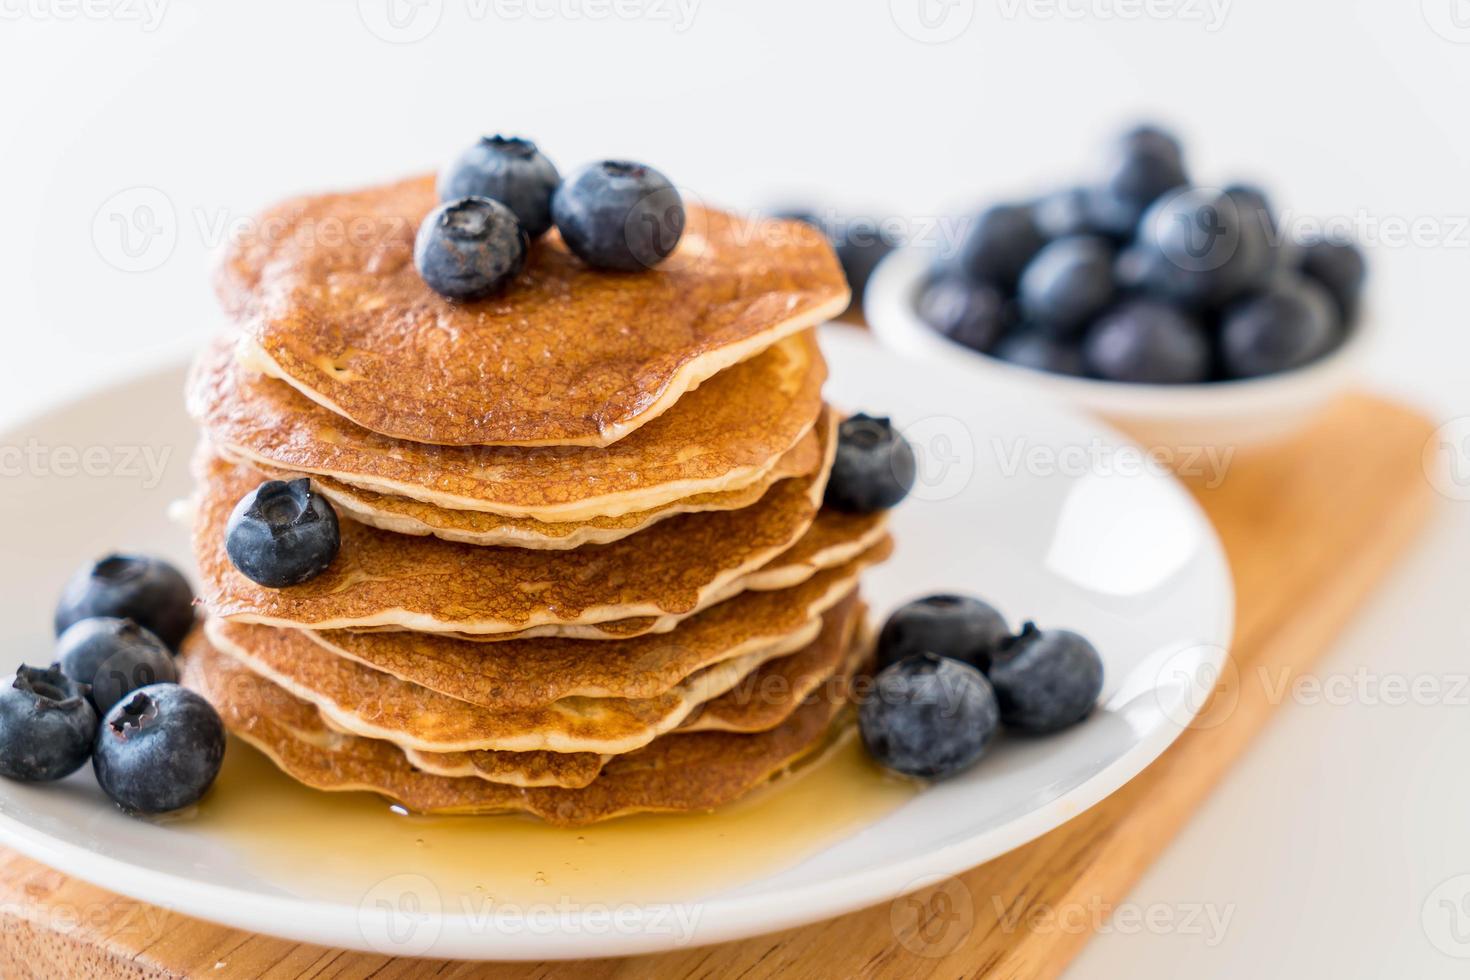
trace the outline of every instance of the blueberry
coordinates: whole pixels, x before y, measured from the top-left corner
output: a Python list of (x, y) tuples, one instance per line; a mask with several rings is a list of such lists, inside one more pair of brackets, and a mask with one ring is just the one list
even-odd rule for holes
[(889, 419), (858, 414), (843, 421), (840, 426), (836, 455), (825, 492), (824, 504), (840, 511), (855, 513), (871, 513), (893, 507), (907, 495), (916, 478), (916, 460), (911, 446), (892, 426)]
[(527, 233), (507, 206), (487, 198), (467, 197), (440, 205), (426, 216), (416, 236), (414, 250), (415, 265), (426, 284), (441, 295), (455, 300), (470, 301), (487, 297), (500, 291), (517, 275), (524, 265), (528, 247)]
[(853, 303), (859, 306), (867, 284), (879, 262), (897, 247), (899, 242), (878, 220), (865, 217), (847, 218), (828, 232), (854, 298)]
[(816, 210), (805, 206), (793, 205), (774, 208), (768, 212), (770, 217), (782, 220), (797, 221), (811, 226), (827, 233), (826, 224), (818, 214)]
[(1090, 189), (1082, 187), (1071, 187), (1050, 194), (1042, 198), (1033, 205), (1033, 218), (1042, 235), (1049, 240), (1092, 233), (1095, 229), (1091, 218)]
[(1057, 731), (1082, 720), (1091, 712), (1102, 689), (1103, 677), (1102, 661), (1095, 648), (1079, 634), (1063, 630), (1038, 630), (1034, 624), (1027, 622), (1019, 634), (999, 649), (994, 655), (988, 675), (998, 701), (1001, 719), (1007, 726), (1020, 731), (1041, 734)]
[(177, 669), (170, 652), (154, 634), (130, 620), (105, 617), (99, 617), (79, 621), (66, 630), (58, 641), (57, 654), (58, 666), (68, 678), (90, 687), (90, 699), (99, 715), (104, 714), (127, 693), (150, 684), (177, 681)]
[(917, 303), (917, 312), (925, 323), (940, 333), (965, 346), (978, 351), (987, 351), (1001, 334), (1005, 324), (1005, 300), (997, 290), (990, 286), (974, 282), (956, 272), (938, 276), (924, 286)]
[(919, 654), (889, 665), (877, 674), (871, 693), (862, 701), (859, 711), (860, 733), (871, 757), (884, 767), (906, 775), (928, 779), (945, 779), (971, 767), (985, 752), (999, 728), (1000, 714), (996, 696), (985, 676), (971, 665), (931, 654)]
[(1108, 160), (1102, 181), (1090, 194), (1088, 202), (1089, 217), (1095, 227), (1116, 237), (1125, 239), (1133, 236), (1142, 218), (1151, 205), (1169, 192), (1187, 185), (1188, 178), (1177, 143), (1151, 129), (1140, 129), (1124, 137), (1114, 149)]
[(1012, 635), (1004, 619), (991, 605), (975, 598), (957, 595), (939, 594), (912, 601), (900, 607), (887, 619), (878, 637), (876, 655), (879, 669), (914, 655), (929, 653), (963, 662), (983, 671), (988, 669), (992, 652)]
[(1275, 260), (1270, 229), (1261, 223), (1259, 212), (1251, 213), (1249, 201), (1243, 208), (1234, 196), (1222, 190), (1197, 188), (1166, 196), (1151, 207), (1140, 223), (1138, 243), (1141, 254), (1140, 286), (1159, 298), (1199, 307), (1218, 306), (1247, 291), (1262, 286), (1273, 272)]
[(1045, 247), (1027, 266), (1020, 281), (1019, 296), (1022, 312), (1026, 319), (1050, 334), (1061, 337), (1072, 336), (1109, 305), (1114, 295), (1113, 250), (1106, 241), (1095, 236), (1076, 236), (1056, 240)]
[(54, 664), (49, 670), (24, 666), (18, 669), (13, 684), (0, 692), (0, 776), (13, 780), (35, 782), (61, 779), (78, 769), (91, 753), (97, 727), (97, 714), (85, 695), (85, 688), (65, 676)]
[(238, 570), (253, 581), (271, 588), (283, 588), (310, 580), (327, 569), (340, 550), (340, 531), (337, 516), (330, 502), (313, 490), (307, 478), (291, 481), (267, 481), (243, 497), (234, 508), (227, 524), (227, 553)]
[(487, 198), (508, 206), (531, 239), (537, 238), (551, 228), (551, 198), (561, 179), (557, 170), (532, 141), (495, 135), (483, 137), (459, 156), (441, 175), (438, 182), (439, 198), (443, 203), (469, 197)]
[(113, 554), (78, 570), (65, 586), (54, 617), (55, 632), (58, 636), (81, 619), (101, 616), (131, 619), (160, 638), (169, 648), (176, 651), (194, 624), (193, 590), (182, 574), (171, 565), (157, 558), (137, 555)]
[(603, 161), (581, 168), (558, 187), (552, 199), (552, 214), (558, 230), (570, 250), (588, 264), (598, 268), (620, 271), (637, 271), (654, 267), (673, 252), (683, 234), (686, 217), (683, 202), (677, 190), (663, 174), (643, 164), (624, 161)]
[(1072, 376), (1085, 376), (1087, 372), (1080, 348), (1076, 343), (1053, 338), (1034, 330), (1024, 330), (1007, 336), (999, 343), (993, 352), (994, 356), (1013, 364), (1039, 371)]
[(1163, 157), (1171, 157), (1182, 162), (1183, 156), (1182, 143), (1177, 136), (1156, 124), (1148, 123), (1140, 123), (1126, 131), (1119, 138), (1119, 144), (1125, 153), (1141, 153)]
[(1302, 242), (1301, 272), (1326, 288), (1336, 304), (1343, 323), (1348, 325), (1356, 318), (1362, 286), (1366, 273), (1366, 265), (1362, 254), (1354, 244), (1346, 240), (1313, 236)]
[(1208, 380), (1211, 369), (1210, 342), (1203, 327), (1192, 317), (1175, 307), (1152, 300), (1142, 299), (1128, 302), (1098, 320), (1089, 330), (1083, 342), (1083, 354), (1091, 373), (1108, 380), (1136, 383), (1192, 383)]
[(214, 708), (200, 695), (177, 684), (160, 683), (137, 690), (111, 708), (96, 731), (93, 764), (96, 779), (107, 795), (123, 809), (133, 813), (154, 814), (170, 812), (195, 803), (205, 794), (219, 772), (226, 745), (224, 725)]
[(958, 262), (963, 271), (976, 281), (990, 284), (1007, 292), (1014, 288), (1023, 270), (1045, 243), (1031, 207), (1025, 205), (1003, 204), (990, 207), (974, 218), (959, 249)]
[(1229, 378), (1246, 378), (1277, 373), (1305, 365), (1327, 353), (1340, 339), (1341, 333), (1337, 311), (1329, 293), (1317, 282), (1296, 275), (1286, 275), (1276, 278), (1267, 289), (1242, 300), (1226, 311), (1221, 328), (1220, 343), (1222, 371)]

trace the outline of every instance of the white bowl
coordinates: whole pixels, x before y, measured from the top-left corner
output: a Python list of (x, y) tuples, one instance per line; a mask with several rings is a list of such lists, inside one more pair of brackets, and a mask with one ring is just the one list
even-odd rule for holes
[(964, 347), (928, 327), (916, 314), (915, 299), (931, 262), (932, 252), (906, 247), (887, 257), (874, 272), (863, 297), (864, 315), (879, 341), (905, 355), (931, 361), (943, 360), (964, 365), (981, 385), (1044, 394), (1106, 419), (1147, 447), (1183, 453), (1205, 448), (1238, 448), (1268, 444), (1289, 437), (1310, 421), (1314, 413), (1356, 379), (1372, 323), (1367, 316), (1355, 325), (1344, 343), (1328, 355), (1303, 368), (1274, 376), (1246, 380), (1187, 385), (1150, 385), (1122, 383), (1052, 374), (1021, 367)]

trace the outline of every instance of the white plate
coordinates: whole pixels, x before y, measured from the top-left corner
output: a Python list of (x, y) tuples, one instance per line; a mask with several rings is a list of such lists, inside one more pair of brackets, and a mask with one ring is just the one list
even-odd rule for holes
[[(893, 517), (898, 554), (866, 578), (865, 593), (878, 616), (908, 598), (939, 590), (968, 591), (988, 598), (1010, 617), (1080, 630), (1094, 641), (1107, 663), (1104, 708), (1076, 729), (1043, 741), (1004, 740), (973, 772), (917, 795), (870, 826), (783, 870), (675, 903), (672, 910), (696, 910), (693, 929), (676, 934), (634, 911), (613, 931), (571, 918), (552, 929), (502, 918), (492, 927), (472, 916), (382, 908), (302, 867), (260, 867), (230, 841), (182, 823), (156, 825), (127, 817), (105, 803), (87, 768), (60, 784), (40, 787), (0, 782), (0, 842), (107, 889), (226, 925), (332, 946), (378, 950), (407, 923), (414, 928), (410, 953), (461, 958), (530, 959), (615, 955), (727, 940), (810, 922), (883, 901), (988, 860), (1052, 829), (1119, 788), (1162, 752), (1189, 721), (1222, 662), (1234, 614), (1231, 581), (1217, 538), (1195, 502), (1170, 476), (1149, 469), (1112, 431), (1039, 400), (1003, 401), (979, 388), (961, 367), (906, 362), (854, 331), (829, 327), (823, 338), (831, 363), (830, 399), (843, 407), (894, 416), (920, 451), (920, 485)], [(68, 574), (82, 561), (118, 547), (163, 553), (189, 567), (185, 535), (164, 517), (167, 504), (186, 492), (194, 432), (181, 407), (182, 368), (172, 368), (86, 397), (0, 436), (0, 512), (8, 547), (0, 572), (5, 667), (49, 660), (51, 604)], [(648, 903), (665, 924), (669, 903)]]

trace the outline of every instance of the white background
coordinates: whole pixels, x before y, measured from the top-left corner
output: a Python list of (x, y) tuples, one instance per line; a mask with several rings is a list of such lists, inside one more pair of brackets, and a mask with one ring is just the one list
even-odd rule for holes
[[(1470, 2), (1463, 0), (908, 0), (498, 0), (187, 3), (171, 0), (0, 0), (0, 202), (0, 420), (6, 420), (200, 342), (215, 317), (208, 276), (214, 248), (257, 207), (284, 193), (348, 186), (434, 167), (483, 130), (529, 134), (566, 170), (596, 156), (643, 158), (707, 199), (741, 205), (797, 200), (926, 216), (1085, 173), (1107, 132), (1139, 115), (1160, 118), (1187, 134), (1196, 179), (1215, 184), (1240, 175), (1262, 181), (1291, 213), (1349, 219), (1371, 245), (1373, 306), (1383, 326), (1372, 383), (1423, 403), (1439, 422), (1470, 414), (1470, 332), (1461, 301), (1470, 277)], [(1340, 704), (1291, 703), (1130, 898), (1132, 917), (1166, 925), (1095, 938), (1072, 971), (1077, 976), (1464, 976), (1470, 952), (1470, 904), (1441, 906), (1470, 894), (1470, 866), (1470, 696), (1454, 680), (1470, 672), (1470, 620), (1464, 615), (1470, 504), (1445, 500), (1433, 531), (1357, 620), (1317, 673), (1352, 680), (1360, 670), (1440, 681), (1439, 704), (1394, 705), (1353, 693)], [(1185, 923), (1196, 907), (1227, 918), (1223, 936)], [(1447, 924), (1459, 925), (1464, 945), (1443, 938)]]

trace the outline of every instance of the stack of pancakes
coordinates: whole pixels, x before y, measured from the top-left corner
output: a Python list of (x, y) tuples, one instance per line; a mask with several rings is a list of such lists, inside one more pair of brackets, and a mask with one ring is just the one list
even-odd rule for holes
[[(839, 421), (820, 395), (827, 370), (810, 328), (846, 307), (849, 293), (832, 252), (817, 232), (793, 223), (761, 223), (693, 207), (678, 251), (656, 270), (630, 275), (593, 271), (571, 256), (553, 234), (533, 247), (526, 270), (503, 296), (464, 305), (441, 299), (421, 282), (411, 261), (413, 233), (436, 200), (427, 177), (365, 191), (289, 201), (260, 218), (261, 236), (236, 245), (222, 270), (220, 291), (231, 325), (198, 360), (189, 383), (189, 409), (203, 430), (193, 522), (206, 624), (187, 646), (184, 679), (215, 703), (229, 727), (301, 782), (325, 790), (372, 789), (419, 813), (527, 812), (567, 825), (643, 810), (704, 810), (740, 797), (831, 740), (845, 722), (846, 683), (865, 652), (858, 573), (890, 553), (882, 515), (847, 515), (821, 507)], [(226, 554), (226, 525), (235, 503), (265, 480), (306, 478), (337, 509), (342, 549), (324, 574), (297, 586), (271, 590), (241, 575)]]

